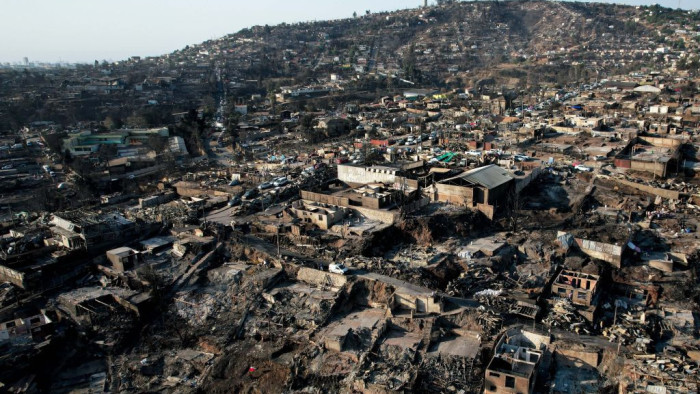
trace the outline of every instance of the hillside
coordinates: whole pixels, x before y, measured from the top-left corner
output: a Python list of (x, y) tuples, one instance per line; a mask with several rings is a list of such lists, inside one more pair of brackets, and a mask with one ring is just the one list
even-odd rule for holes
[(675, 11), (658, 7), (636, 7), (604, 4), (537, 1), (515, 1), (511, 2), (462, 2), (426, 8), (366, 15), (362, 17), (331, 21), (256, 27), (171, 54), (169, 58), (210, 61), (222, 66), (230, 80), (245, 79), (292, 78), (297, 82), (303, 82), (310, 77), (327, 77), (329, 73), (347, 74), (366, 73), (398, 76), (414, 82), (434, 85), (453, 84), (467, 84), (484, 76), (483, 72), (508, 63), (518, 66), (488, 73), (503, 80), (515, 79), (521, 85), (543, 82), (561, 82), (567, 78), (585, 78), (595, 74), (625, 67), (634, 68), (645, 65), (644, 51), (652, 51), (664, 44), (678, 45), (673, 31), (697, 27), (700, 17), (698, 13)]
[[(223, 95), (236, 98), (267, 97), (284, 92), (283, 87), (321, 92), (312, 96), (326, 98), (310, 106), (334, 108), (335, 104), (324, 92), (332, 91), (339, 101), (371, 99), (407, 88), (427, 87), (448, 90), (484, 86), (494, 91), (511, 90), (537, 90), (541, 87), (590, 82), (638, 71), (693, 72), (699, 68), (700, 13), (668, 9), (657, 6), (641, 7), (588, 3), (537, 1), (510, 1), (506, 2), (454, 2), (438, 6), (365, 15), (337, 20), (253, 27), (158, 57), (134, 58), (118, 62), (49, 69), (0, 69), (0, 129), (16, 129), (28, 123), (49, 120), (64, 125), (80, 122), (106, 122), (112, 126), (157, 126), (174, 123), (172, 114), (200, 108), (212, 114)], [(288, 109), (303, 109), (305, 104), (299, 101)]]

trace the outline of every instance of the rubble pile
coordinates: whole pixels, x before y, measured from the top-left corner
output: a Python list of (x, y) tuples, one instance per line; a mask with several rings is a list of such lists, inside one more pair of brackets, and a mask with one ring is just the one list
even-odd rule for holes
[(652, 341), (646, 331), (642, 328), (620, 324), (618, 324), (604, 328), (601, 333), (603, 337), (607, 338), (612, 342), (617, 342), (625, 345), (629, 345), (637, 351), (643, 352), (647, 350)]
[(212, 294), (197, 292), (180, 292), (175, 295), (175, 302), (176, 314), (189, 324), (196, 327), (205, 325), (210, 316), (218, 315), (224, 308), (230, 307), (230, 300), (221, 293), (216, 293)]
[(370, 386), (375, 385), (385, 387), (389, 390), (401, 390), (409, 389), (414, 382), (417, 374), (418, 367), (415, 363), (416, 357), (416, 350), (411, 348), (406, 348), (399, 346), (382, 344), (375, 355), (370, 355), (365, 362), (367, 363), (363, 373), (358, 377), (365, 384)]
[(623, 371), (624, 376), (620, 386), (631, 390), (643, 388), (649, 391), (657, 387), (663, 387), (667, 390), (675, 392), (694, 392), (698, 390), (698, 361), (691, 359), (675, 348), (667, 346), (661, 353), (651, 354), (646, 353), (636, 354), (630, 359), (626, 359)]
[[(334, 304), (334, 299), (313, 300), (310, 296), (289, 291), (281, 291), (273, 295), (274, 303), (269, 302), (267, 307), (255, 312), (255, 321), (249, 329), (251, 335), (258, 336), (276, 336), (276, 335), (302, 338), (306, 335), (310, 335), (316, 328), (320, 326), (330, 317)], [(270, 300), (270, 296), (265, 299)]]
[(700, 175), (699, 14), (671, 8), (546, 1), (484, 2), (426, 1), (424, 7), (322, 22), (255, 26), (164, 55), (90, 64), (0, 63), (0, 392), (324, 393), (351, 392), (524, 393), (585, 391), (670, 393), (697, 391), (700, 338)]
[(371, 258), (358, 258), (354, 257), (345, 259), (345, 263), (349, 266), (355, 267), (379, 274), (394, 277), (416, 285), (431, 288), (441, 288), (440, 284), (441, 280), (423, 267), (416, 267), (406, 262), (396, 262), (377, 257)]
[(592, 334), (592, 329), (587, 320), (578, 314), (576, 309), (569, 299), (562, 298), (554, 300), (554, 303), (546, 316), (542, 319), (542, 323), (548, 326), (560, 328), (577, 333), (586, 334)]
[(422, 392), (434, 393), (461, 392), (478, 392), (483, 382), (482, 376), (484, 371), (476, 359), (466, 359), (462, 357), (447, 355), (438, 355), (431, 357), (426, 357), (421, 364), (418, 380), (417, 388)]
[(481, 291), (492, 289), (493, 290), (502, 290), (513, 286), (499, 280), (501, 276), (490, 267), (479, 265), (470, 265), (469, 269), (465, 272), (461, 273), (458, 278), (454, 279), (447, 284), (445, 291), (448, 295), (468, 298)]

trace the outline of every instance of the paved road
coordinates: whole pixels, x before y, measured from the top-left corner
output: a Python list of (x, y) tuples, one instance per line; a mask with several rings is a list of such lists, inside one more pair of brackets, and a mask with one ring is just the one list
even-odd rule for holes
[(235, 207), (229, 207), (227, 206), (217, 210), (211, 211), (206, 214), (205, 219), (208, 222), (212, 222), (219, 223), (225, 225), (229, 225), (232, 219), (231, 214)]

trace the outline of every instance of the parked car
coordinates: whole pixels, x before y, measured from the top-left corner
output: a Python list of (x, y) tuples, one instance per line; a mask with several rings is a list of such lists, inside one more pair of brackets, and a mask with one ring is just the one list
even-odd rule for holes
[(229, 200), (229, 201), (227, 205), (230, 207), (232, 207), (241, 204), (242, 200), (241, 201), (241, 197), (236, 196)]
[(329, 272), (345, 275), (348, 272), (348, 268), (341, 263), (335, 263), (329, 265)]
[(576, 170), (584, 172), (592, 172), (594, 168), (588, 167), (584, 165), (579, 164), (574, 167)]
[(227, 185), (230, 186), (236, 186), (241, 184), (240, 180), (233, 180)]
[(290, 183), (290, 181), (285, 177), (281, 177), (283, 178), (276, 179), (273, 183), (275, 187), (279, 187), (284, 186)]
[(272, 182), (262, 182), (258, 187), (258, 189), (263, 190), (269, 189), (275, 186), (273, 184)]
[(250, 200), (258, 196), (259, 194), (258, 190), (256, 189), (250, 189), (244, 193), (242, 199), (245, 200)]

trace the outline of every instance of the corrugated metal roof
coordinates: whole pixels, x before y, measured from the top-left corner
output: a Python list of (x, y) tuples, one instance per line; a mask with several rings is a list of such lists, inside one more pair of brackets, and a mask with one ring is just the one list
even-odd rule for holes
[(480, 185), (488, 189), (493, 189), (514, 179), (510, 173), (497, 165), (493, 164), (471, 170), (457, 176), (469, 182)]

